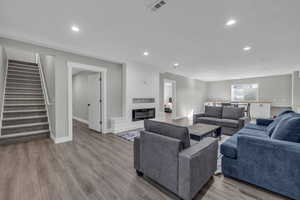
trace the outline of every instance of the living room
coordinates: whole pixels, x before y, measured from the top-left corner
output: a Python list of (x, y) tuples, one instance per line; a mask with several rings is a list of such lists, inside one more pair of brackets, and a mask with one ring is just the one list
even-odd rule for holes
[[(299, 35), (300, 29), (298, 21), (300, 4), (296, 1), (276, 2), (272, 0), (240, 2), (235, 0), (225, 1), (192, 1), (187, 3), (177, 0), (150, 0), (126, 2), (115, 1), (71, 2), (67, 0), (36, 2), (32, 0), (22, 2), (3, 0), (0, 4), (0, 156), (0, 199), (166, 199), (200, 199), (206, 200), (237, 199), (300, 199), (300, 145), (300, 84)], [(95, 73), (92, 85), (88, 79)], [(94, 113), (91, 119), (89, 113)]]

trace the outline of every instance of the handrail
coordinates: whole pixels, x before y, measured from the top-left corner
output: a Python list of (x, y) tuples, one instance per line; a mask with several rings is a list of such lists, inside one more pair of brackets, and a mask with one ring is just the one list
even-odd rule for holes
[(49, 98), (48, 90), (46, 81), (43, 68), (42, 65), (41, 59), (39, 54), (37, 52), (36, 54), (36, 62), (38, 65), (39, 71), (40, 73), (41, 83), (43, 91), (44, 97), (46, 101), (46, 106), (45, 106), (47, 113), (47, 118), (49, 125), (50, 136), (52, 139), (53, 135), (52, 128), (51, 124), (52, 124), (50, 117), (50, 112), (49, 114), (50, 109), (47, 107), (52, 105), (51, 104)]
[(36, 57), (36, 59), (40, 73), (40, 76), (42, 84), (43, 92), (45, 96), (46, 103), (47, 105), (51, 105), (49, 98), (48, 90), (46, 81), (43, 68), (42, 65), (40, 56), (37, 52)]
[[(2, 49), (4, 52), (5, 58), (2, 58), (6, 60), (6, 62), (4, 68), (4, 74), (3, 87), (2, 94), (0, 94), (0, 98), (2, 98), (2, 100), (1, 105), (0, 105), (2, 109), (1, 108), (0, 120), (2, 121), (3, 120), (4, 104), (5, 97), (6, 83), (7, 76), (8, 66), (8, 58), (6, 53), (5, 48), (2, 47)], [(2, 126), (2, 122), (1, 121), (0, 123), (0, 136), (2, 136), (1, 130)]]

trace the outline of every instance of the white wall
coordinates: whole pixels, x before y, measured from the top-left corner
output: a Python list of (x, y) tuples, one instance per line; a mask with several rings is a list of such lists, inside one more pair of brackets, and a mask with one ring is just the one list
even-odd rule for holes
[(55, 60), (55, 56), (47, 55), (40, 55), (41, 62), (41, 66), (43, 69), (45, 77), (45, 80), (49, 97), (50, 102), (54, 102), (55, 94)]
[(126, 94), (126, 115), (125, 113), (126, 118), (131, 119), (132, 115), (131, 111), (134, 107), (132, 100), (134, 98), (155, 98), (155, 102), (153, 105), (156, 109), (158, 112), (159, 108), (159, 71), (156, 67), (136, 63), (132, 62), (128, 62), (126, 65), (125, 74), (126, 72), (126, 90), (125, 88)]
[(66, 65), (66, 61), (63, 57), (57, 56), (55, 60), (55, 113), (55, 130), (56, 128), (55, 137), (58, 138), (64, 137), (68, 136), (68, 79), (67, 77), (68, 71), (67, 67), (62, 67)]
[(292, 105), (294, 109), (298, 112), (300, 112), (300, 75), (299, 71), (295, 71), (294, 73), (293, 71), (292, 78)]
[(55, 118), (55, 56), (47, 55), (40, 55), (41, 68), (43, 69), (45, 79), (47, 90), (49, 102), (49, 104), (45, 106), (47, 106), (48, 113), (51, 129), (52, 135), (56, 135)]
[(6, 49), (8, 58), (13, 60), (17, 60), (22, 61), (36, 63), (36, 56), (35, 52), (26, 50), (19, 49), (14, 47), (7, 47)]
[(268, 76), (266, 77), (252, 78), (233, 80), (221, 81), (209, 82), (207, 83), (208, 99), (211, 100), (231, 100), (231, 85), (234, 84), (259, 83), (259, 101), (271, 101), (273, 106), (283, 107), (287, 107), (291, 106), (292, 86), (292, 77), (289, 73), (288, 75)]
[[(132, 62), (127, 62), (123, 67), (123, 75), (122, 84), (123, 92), (124, 96), (123, 101), (124, 108), (122, 117), (116, 117), (111, 119), (112, 127), (112, 132), (119, 132), (143, 127), (143, 121), (139, 121), (135, 122), (132, 121), (132, 109), (145, 108), (155, 108), (156, 112), (156, 119), (161, 117), (159, 110), (159, 71), (156, 67), (148, 65)], [(133, 104), (133, 98), (154, 98), (156, 102), (152, 103), (145, 103)]]
[(177, 75), (169, 73), (161, 73), (160, 76), (160, 110), (163, 111), (163, 87), (164, 79), (167, 79), (172, 80), (176, 82), (176, 112), (177, 118), (184, 117), (192, 117), (193, 113), (198, 113), (202, 111), (203, 111), (203, 107), (204, 103), (207, 99), (207, 89), (206, 82)]
[(173, 96), (172, 92), (173, 88), (172, 83), (166, 82), (164, 82), (164, 105), (168, 104), (169, 102), (169, 98), (172, 98)]
[[(4, 94), (5, 75), (7, 63), (7, 58), (6, 53), (4, 48), (0, 45), (0, 115), (2, 112), (2, 102), (3, 104), (2, 100), (3, 100), (2, 98)], [(0, 124), (1, 122), (1, 114), (0, 116)], [(0, 126), (1, 128), (1, 124)]]

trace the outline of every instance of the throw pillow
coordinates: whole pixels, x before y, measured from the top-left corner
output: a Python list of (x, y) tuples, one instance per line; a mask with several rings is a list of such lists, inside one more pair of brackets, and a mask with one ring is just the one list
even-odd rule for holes
[(210, 117), (221, 118), (222, 116), (222, 107), (212, 106), (205, 106), (205, 115), (206, 117)]
[(282, 119), (278, 124), (273, 133), (271, 139), (275, 139), (288, 141), (293, 142), (300, 143), (300, 117), (298, 116), (293, 116), (295, 117), (286, 118)]
[(273, 133), (279, 122), (283, 119), (292, 117), (295, 113), (286, 113), (284, 114), (279, 115), (281, 116), (276, 117), (272, 123), (267, 126), (266, 130), (269, 134), (270, 138), (271, 137)]
[(224, 108), (223, 106), (222, 118), (226, 119), (230, 119), (237, 120), (240, 118), (244, 117), (244, 108), (240, 108), (230, 107), (225, 106)]
[(279, 113), (278, 116), (280, 116), (290, 113), (295, 113), (293, 112), (295, 111), (291, 110), (287, 109), (289, 110), (284, 110)]

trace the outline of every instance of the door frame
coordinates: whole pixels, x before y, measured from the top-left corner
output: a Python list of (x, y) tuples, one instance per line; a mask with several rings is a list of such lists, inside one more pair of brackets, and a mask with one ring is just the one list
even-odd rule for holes
[[(173, 106), (172, 115), (172, 119), (176, 119), (177, 117), (177, 104), (176, 89), (176, 82), (175, 80), (167, 79), (163, 79), (163, 106), (164, 104), (165, 87), (165, 83), (169, 82), (170, 83), (171, 81), (172, 85), (172, 90)], [(165, 113), (164, 110), (162, 111)], [(164, 105), (163, 108), (164, 109)]]
[(101, 73), (101, 77), (102, 81), (101, 86), (101, 94), (102, 102), (101, 106), (102, 116), (101, 115), (102, 121), (102, 133), (107, 133), (107, 82), (107, 68), (106, 68), (99, 66), (90, 65), (79, 63), (68, 61), (67, 60), (68, 74), (68, 133), (69, 131), (68, 136), (70, 139), (73, 139), (73, 118), (72, 113), (73, 115), (72, 88), (73, 83), (72, 78), (72, 69), (74, 68), (78, 68), (90, 71), (97, 72)]

